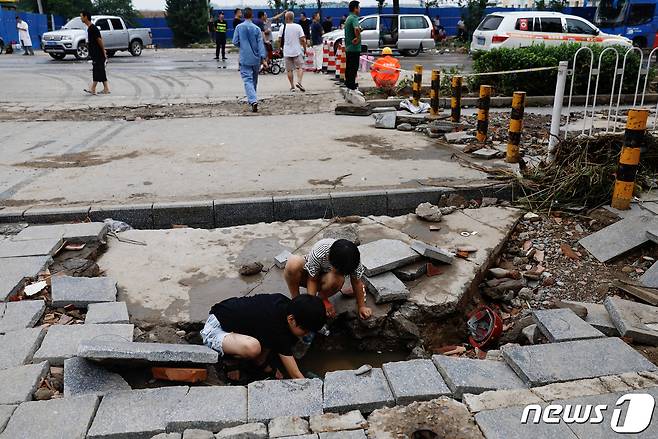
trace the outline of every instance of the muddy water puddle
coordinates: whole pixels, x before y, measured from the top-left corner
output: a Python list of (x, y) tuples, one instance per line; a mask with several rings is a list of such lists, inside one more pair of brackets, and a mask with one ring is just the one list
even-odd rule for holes
[(351, 370), (356, 369), (365, 364), (369, 364), (373, 367), (380, 367), (384, 363), (396, 361), (403, 361), (408, 357), (408, 353), (401, 351), (365, 351), (356, 349), (340, 350), (329, 350), (312, 347), (298, 363), (302, 372), (307, 373), (311, 373), (323, 378), (325, 373), (340, 370)]

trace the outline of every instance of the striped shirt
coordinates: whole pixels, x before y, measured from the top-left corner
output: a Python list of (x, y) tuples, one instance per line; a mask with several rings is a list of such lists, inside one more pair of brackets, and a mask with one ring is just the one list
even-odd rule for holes
[[(305, 258), (306, 262), (304, 267), (311, 277), (317, 277), (323, 273), (327, 273), (333, 268), (329, 260), (330, 249), (336, 239), (327, 238), (321, 240), (314, 244), (309, 253)], [(365, 270), (361, 263), (359, 264), (353, 273), (349, 273), (345, 275), (353, 275), (358, 278), (362, 278)]]

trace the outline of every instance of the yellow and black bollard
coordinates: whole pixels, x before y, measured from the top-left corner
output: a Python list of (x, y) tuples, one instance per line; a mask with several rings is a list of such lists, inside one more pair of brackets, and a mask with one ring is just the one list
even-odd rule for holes
[(422, 81), (423, 65), (416, 65), (414, 69), (414, 73), (412, 89), (412, 102), (414, 106), (419, 106), (420, 102)]
[(518, 163), (520, 159), (520, 144), (523, 120), (525, 100), (526, 92), (513, 92), (512, 107), (509, 126), (508, 137), (508, 141), (506, 159), (507, 163)]
[(631, 200), (633, 196), (636, 174), (640, 159), (640, 149), (643, 145), (649, 109), (630, 109), (628, 112), (624, 138), (624, 144), (621, 151), (614, 189), (613, 193), (611, 206), (616, 209), (625, 210), (629, 209)]
[(476, 137), (478, 141), (482, 142), (486, 141), (489, 121), (489, 116), (490, 100), (492, 89), (491, 85), (481, 85), (478, 104), (477, 127)]
[(453, 76), (450, 82), (450, 120), (455, 123), (459, 123), (461, 119), (462, 115), (462, 76)]
[(430, 99), (430, 116), (438, 116), (439, 112), (439, 102), (440, 80), (440, 70), (432, 70), (431, 78)]

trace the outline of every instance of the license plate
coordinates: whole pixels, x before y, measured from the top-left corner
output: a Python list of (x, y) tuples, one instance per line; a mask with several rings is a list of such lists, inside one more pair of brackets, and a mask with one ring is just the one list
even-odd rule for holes
[(485, 37), (477, 37), (477, 41), (478, 45), (485, 45)]
[(49, 41), (45, 43), (48, 45), (57, 45), (58, 43), (54, 41)]

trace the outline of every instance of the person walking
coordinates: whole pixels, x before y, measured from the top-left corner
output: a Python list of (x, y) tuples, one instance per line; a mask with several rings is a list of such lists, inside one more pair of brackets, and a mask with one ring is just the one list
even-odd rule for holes
[(33, 56), (34, 52), (32, 46), (31, 38), (29, 34), (29, 25), (18, 16), (16, 16), (16, 27), (18, 31), (19, 41), (20, 41), (24, 51), (23, 55), (29, 55)]
[(314, 68), (316, 73), (317, 73), (322, 71), (323, 55), (323, 39), (322, 37), (324, 32), (322, 27), (320, 13), (316, 11), (313, 16), (313, 21), (311, 27), (311, 35), (312, 47), (314, 55)]
[(305, 13), (301, 12), (300, 15), (299, 25), (303, 28), (304, 35), (308, 42), (311, 38), (310, 33), (311, 21), (306, 17)]
[[(281, 35), (279, 46), (283, 48), (283, 53), (287, 75), (290, 85), (290, 91), (295, 93), (295, 86), (301, 91), (305, 92), (302, 82), (303, 74), (303, 66), (304, 62), (303, 55), (306, 51), (307, 44), (302, 27), (298, 24), (294, 23), (294, 14), (291, 10), (285, 13), (285, 21)], [(297, 83), (294, 82), (294, 72), (297, 71)]]
[(258, 111), (257, 85), (260, 66), (267, 67), (267, 56), (264, 44), (261, 30), (252, 22), (253, 12), (251, 8), (245, 8), (244, 13), (245, 21), (239, 24), (235, 29), (233, 39), (233, 44), (240, 49), (239, 68), (241, 77), (243, 81), (248, 102), (251, 107), (251, 111), (255, 113)]
[(227, 23), (224, 18), (224, 14), (223, 11), (220, 11), (217, 18), (215, 22), (215, 31), (216, 51), (216, 55), (214, 59), (219, 60), (220, 51), (221, 49), (222, 60), (226, 60), (226, 54), (225, 49), (226, 45)]
[(358, 86), (356, 82), (356, 78), (359, 66), (361, 50), (361, 29), (359, 24), (360, 4), (358, 0), (352, 0), (349, 4), (350, 15), (345, 22), (344, 30), (345, 34), (346, 63), (345, 74), (345, 83), (349, 93), (356, 93), (360, 95), (361, 93), (357, 91)]
[(87, 27), (87, 43), (89, 56), (92, 62), (92, 82), (88, 89), (83, 90), (91, 95), (96, 95), (96, 87), (98, 82), (102, 82), (103, 86), (102, 94), (110, 94), (110, 91), (106, 74), (106, 69), (107, 55), (100, 31), (91, 21), (91, 15), (89, 11), (84, 11), (79, 14), (82, 21)]

